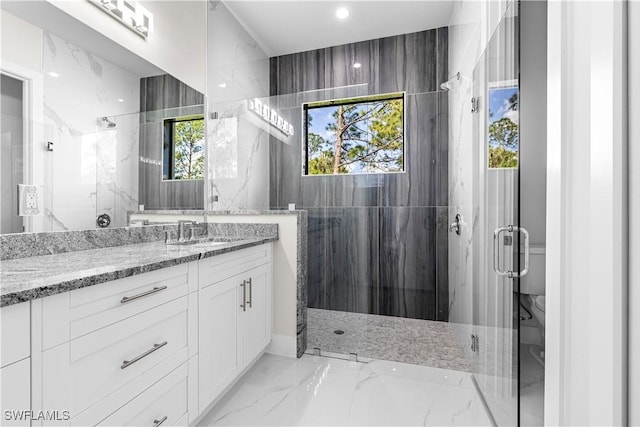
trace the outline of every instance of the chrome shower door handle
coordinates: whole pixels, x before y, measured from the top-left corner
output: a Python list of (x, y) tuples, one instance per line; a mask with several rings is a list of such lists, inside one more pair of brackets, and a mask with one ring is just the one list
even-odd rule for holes
[[(529, 239), (529, 233), (525, 228), (511, 225), (507, 226), (499, 227), (494, 231), (493, 240), (493, 268), (496, 274), (501, 277), (518, 278), (524, 277), (529, 271), (530, 246)], [(505, 232), (520, 232), (523, 236), (525, 261), (524, 259), (524, 267), (520, 272), (510, 271), (505, 271), (500, 269), (500, 235)]]
[(503, 232), (512, 231), (511, 226), (498, 227), (494, 232), (493, 237), (493, 268), (495, 272), (498, 276), (504, 277), (508, 276), (510, 272), (504, 271), (500, 269), (500, 243), (499, 245), (500, 236)]
[(519, 272), (517, 277), (521, 278), (527, 275), (529, 271), (530, 253), (530, 244), (529, 233), (525, 228), (521, 227), (516, 227), (514, 228), (523, 235), (524, 249), (525, 260), (524, 261), (524, 269)]

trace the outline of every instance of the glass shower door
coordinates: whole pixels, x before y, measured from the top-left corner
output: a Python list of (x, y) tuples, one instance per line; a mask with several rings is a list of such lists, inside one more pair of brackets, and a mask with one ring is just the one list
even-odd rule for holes
[(477, 220), (473, 238), (474, 244), (472, 352), (473, 372), (478, 387), (496, 424), (500, 426), (519, 425), (519, 307), (518, 303), (519, 277), (527, 272), (521, 254), (527, 253), (528, 237), (526, 231), (519, 226), (519, 122), (518, 117), (519, 95), (519, 30), (518, 2), (513, 2), (502, 18), (474, 72), (472, 111), (474, 118), (474, 146), (479, 148), (475, 157), (474, 204), (477, 210)]

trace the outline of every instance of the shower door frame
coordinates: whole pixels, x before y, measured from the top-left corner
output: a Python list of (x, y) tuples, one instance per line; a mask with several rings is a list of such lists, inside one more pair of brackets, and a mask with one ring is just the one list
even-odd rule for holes
[[(520, 333), (519, 306), (516, 301), (519, 294), (519, 278), (501, 275), (494, 271), (494, 239), (503, 260), (502, 270), (517, 272), (522, 270), (520, 255), (521, 236), (518, 230), (520, 226), (520, 147), (518, 147), (518, 167), (510, 169), (489, 169), (488, 164), (489, 90), (501, 87), (520, 87), (519, 59), (520, 39), (520, 19), (519, 2), (514, 1), (507, 9), (495, 31), (487, 43), (486, 49), (474, 69), (472, 88), (474, 154), (473, 187), (475, 214), (473, 236), (473, 266), (472, 338), (474, 345), (471, 355), (474, 382), (481, 396), (488, 414), (495, 425), (520, 425), (520, 358), (519, 351)], [(504, 233), (494, 237), (494, 231), (507, 226), (513, 226), (511, 247), (505, 245), (502, 240)]]

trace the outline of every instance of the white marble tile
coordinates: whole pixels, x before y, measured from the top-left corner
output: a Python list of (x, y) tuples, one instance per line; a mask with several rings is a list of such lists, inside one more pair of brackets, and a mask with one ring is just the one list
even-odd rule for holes
[[(209, 111), (217, 113), (218, 119), (208, 119), (208, 138), (209, 166), (205, 192), (205, 207), (209, 210), (250, 209), (269, 209), (269, 193), (265, 186), (269, 179), (269, 129), (252, 120), (252, 113), (246, 110), (246, 101), (255, 97), (269, 97), (269, 58), (259, 45), (230, 12), (223, 2), (210, 2), (208, 9), (208, 50), (217, 54), (208, 56), (208, 85)], [(229, 133), (231, 125), (236, 129)]]
[[(51, 198), (51, 208), (47, 213), (53, 230), (95, 228), (97, 208), (108, 208), (101, 205), (107, 201), (98, 201), (98, 174), (103, 178), (113, 175), (117, 155), (107, 154), (106, 146), (114, 148), (117, 144), (112, 136), (100, 139), (98, 132), (103, 129), (99, 121), (100, 117), (136, 112), (139, 108), (139, 77), (99, 57), (50, 33), (45, 32), (43, 57), (44, 75), (44, 125), (54, 127), (50, 140), (54, 143), (54, 151), (46, 154), (47, 161), (51, 161), (51, 176), (46, 179), (46, 191)], [(98, 156), (98, 142), (106, 144), (100, 147), (104, 156)], [(104, 160), (108, 163), (98, 170), (97, 163)], [(108, 209), (115, 209), (112, 202)]]
[[(200, 426), (219, 425), (237, 426), (244, 425), (369, 425), (399, 426), (404, 425), (491, 425), (475, 389), (467, 384), (453, 385), (444, 383), (440, 374), (448, 375), (446, 370), (435, 370), (396, 363), (373, 361), (367, 364), (306, 355), (299, 359), (286, 358), (281, 356), (265, 355), (256, 364), (200, 422)], [(448, 372), (454, 376), (460, 373)]]
[(376, 373), (431, 382), (437, 384), (452, 385), (467, 388), (474, 388), (470, 373), (466, 372), (430, 367), (384, 360), (373, 360), (367, 364), (367, 368)]
[(479, 416), (477, 396), (475, 389), (471, 388), (446, 385), (434, 382), (375, 373), (365, 368), (361, 372), (349, 418), (349, 425), (365, 425), (369, 426), (386, 425), (425, 425), (429, 426), (454, 425), (490, 425), (488, 418)]
[(111, 218), (111, 227), (122, 227), (127, 225), (128, 217), (128, 212), (138, 210), (138, 183), (139, 177), (138, 170), (139, 160), (138, 156), (139, 142), (139, 113), (124, 115), (112, 116), (108, 118), (117, 125), (111, 129), (100, 129), (97, 134), (96, 154), (97, 158), (96, 199), (96, 215), (107, 213)]
[(213, 119), (209, 121), (209, 133), (207, 139), (208, 144), (207, 157), (208, 176), (210, 180), (231, 179), (235, 179), (238, 175), (238, 120), (235, 116), (229, 118)]
[(343, 367), (331, 361), (321, 363), (292, 359), (269, 355), (265, 355), (211, 412), (204, 417), (200, 425), (346, 425), (350, 403), (356, 384), (359, 371)]

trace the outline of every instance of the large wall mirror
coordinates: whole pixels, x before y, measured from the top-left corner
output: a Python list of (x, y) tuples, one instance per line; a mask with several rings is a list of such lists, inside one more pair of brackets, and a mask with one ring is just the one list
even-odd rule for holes
[[(65, 11), (70, 6), (60, 2), (37, 1), (4, 1), (0, 3), (2, 26), (2, 45), (0, 61), (2, 98), (1, 113), (0, 186), (2, 205), (0, 211), (0, 233), (6, 233), (88, 229), (98, 227), (127, 226), (129, 212), (144, 209), (203, 209), (204, 133), (202, 126), (204, 95), (151, 61), (143, 58), (98, 31)], [(172, 176), (163, 176), (166, 127), (172, 127)], [(86, 7), (111, 24), (112, 18), (90, 2), (77, 2), (74, 7)], [(153, 42), (151, 33), (146, 41), (121, 25), (122, 34), (133, 38), (136, 44)], [(144, 5), (151, 13), (167, 9), (168, 2), (149, 2)], [(156, 18), (156, 30), (162, 34), (162, 23)], [(178, 121), (185, 116), (191, 120)]]

